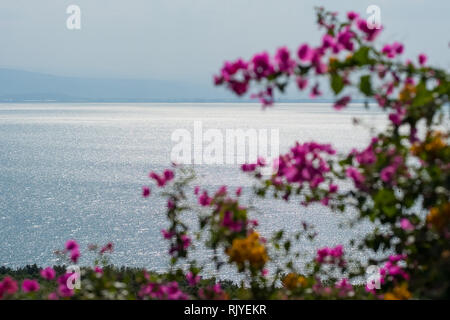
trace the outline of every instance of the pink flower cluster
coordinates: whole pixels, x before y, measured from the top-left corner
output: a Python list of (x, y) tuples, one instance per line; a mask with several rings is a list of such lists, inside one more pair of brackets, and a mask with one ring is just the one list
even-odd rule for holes
[(380, 270), (380, 275), (385, 278), (386, 276), (400, 277), (406, 280), (409, 280), (409, 275), (402, 267), (397, 264), (400, 262), (406, 260), (407, 256), (403, 254), (399, 254), (397, 255), (393, 255), (389, 256), (388, 260), (385, 264)]
[(150, 179), (151, 178), (156, 181), (156, 182), (159, 187), (163, 187), (165, 186), (167, 182), (171, 181), (174, 177), (174, 173), (172, 170), (168, 169), (167, 169), (160, 175), (156, 174), (158, 173), (152, 172), (149, 175)]
[(395, 156), (389, 165), (381, 170), (380, 175), (381, 180), (385, 182), (386, 183), (390, 183), (395, 184), (394, 178), (396, 173), (398, 169), (403, 163), (404, 162), (403, 157), (399, 156)]
[(162, 284), (152, 283), (147, 284), (142, 287), (139, 293), (140, 297), (143, 298), (148, 297), (152, 299), (167, 300), (186, 300), (190, 297), (187, 294), (181, 291), (177, 282), (173, 281), (166, 284)]
[(244, 224), (245, 223), (241, 221), (237, 221), (233, 219), (233, 213), (230, 211), (226, 211), (224, 214), (223, 221), (222, 219), (221, 225), (226, 228), (234, 232), (240, 232), (242, 229)]
[(343, 266), (345, 265), (345, 261), (343, 258), (344, 251), (343, 250), (343, 245), (339, 245), (331, 249), (327, 247), (317, 250), (316, 261), (317, 263), (322, 264), (334, 264), (339, 266)]
[[(158, 187), (163, 187), (165, 186), (167, 182), (171, 181), (174, 177), (174, 172), (169, 169), (165, 169), (161, 175), (160, 175), (152, 171), (149, 175), (150, 178), (154, 180), (157, 183)], [(148, 186), (143, 186), (142, 189), (142, 196), (146, 198), (150, 196), (151, 192), (151, 188)]]
[[(357, 27), (364, 35), (366, 40), (371, 41), (378, 35), (381, 29), (370, 29), (365, 19), (358, 19), (358, 15), (353, 12), (349, 12), (347, 16), (349, 20), (349, 24), (340, 30), (333, 36), (329, 33), (325, 34), (322, 38), (321, 44), (317, 47), (311, 47), (307, 44), (300, 44), (295, 58), (287, 47), (280, 47), (272, 58), (267, 52), (255, 54), (248, 62), (240, 58), (232, 62), (228, 61), (224, 63), (219, 75), (214, 76), (214, 83), (217, 85), (225, 84), (229, 89), (239, 96), (244, 95), (249, 90), (251, 80), (259, 82), (263, 79), (275, 78), (281, 74), (289, 76), (295, 74), (297, 65), (304, 65), (312, 67), (316, 74), (323, 74), (327, 71), (328, 67), (324, 60), (325, 55), (329, 52), (336, 54), (343, 50), (352, 52), (355, 48), (355, 43), (356, 33), (352, 29), (354, 21)], [(263, 106), (267, 106), (272, 104), (274, 99), (273, 94), (274, 85), (268, 84), (265, 89), (250, 97), (259, 99)], [(396, 43), (388, 47), (393, 53), (401, 53), (403, 50), (403, 45)], [(298, 76), (297, 81), (298, 87), (302, 90), (306, 88), (308, 82), (305, 78)], [(322, 95), (317, 82), (311, 89), (310, 96), (314, 97)], [(349, 97), (344, 97), (337, 106), (337, 108), (345, 106), (349, 101)], [(325, 26), (329, 29), (334, 29), (335, 25)], [(322, 25), (325, 25), (322, 20)]]
[(39, 283), (35, 280), (25, 279), (22, 283), (22, 291), (26, 293), (39, 291), (40, 287)]
[(41, 270), (40, 273), (41, 277), (49, 281), (54, 279), (56, 275), (56, 273), (54, 269), (50, 267), (48, 267), (46, 268)]
[[(385, 284), (389, 276), (392, 281), (399, 278), (406, 280), (409, 280), (410, 278), (409, 274), (398, 263), (406, 260), (407, 256), (403, 254), (398, 254), (389, 256), (388, 261), (384, 265), (384, 266), (380, 268), (379, 272), (380, 278), (380, 283), (381, 285)], [(371, 289), (367, 286), (366, 286), (365, 290), (374, 294), (376, 293), (375, 288)]]
[(18, 286), (16, 281), (10, 277), (8, 276), (7, 275), (0, 283), (0, 299), (2, 299), (7, 295), (11, 295), (15, 294), (18, 290)]
[(173, 238), (173, 242), (169, 250), (169, 254), (173, 255), (177, 252), (181, 251), (186, 250), (188, 249), (192, 242), (191, 238), (187, 235), (186, 234), (182, 234), (177, 237), (177, 235), (174, 231), (170, 231), (163, 229), (162, 228), (161, 232), (165, 240), (172, 240)]
[(404, 45), (398, 42), (394, 42), (392, 45), (386, 44), (382, 49), (382, 53), (388, 57), (389, 58), (393, 58), (397, 56), (395, 55), (399, 55), (403, 53), (404, 49)]
[(394, 108), (394, 112), (390, 113), (389, 116), (388, 115), (390, 121), (396, 126), (400, 126), (404, 117), (405, 117), (406, 113), (406, 108), (402, 106), (398, 106)]
[(77, 277), (77, 273), (66, 273), (57, 278), (58, 285), (57, 294), (61, 297), (70, 297), (74, 295), (74, 290), (68, 287), (69, 282), (75, 280), (75, 277)]
[(112, 253), (114, 248), (114, 244), (112, 242), (108, 242), (105, 246), (102, 247), (99, 253), (102, 255), (102, 254), (107, 253), (107, 252)]
[[(198, 198), (198, 203), (202, 206), (209, 206), (214, 203), (216, 212), (224, 211), (223, 215), (220, 220), (220, 225), (225, 228), (234, 232), (239, 232), (243, 230), (246, 225), (250, 224), (257, 225), (257, 221), (253, 220), (240, 220), (236, 218), (232, 210), (227, 208), (227, 206), (233, 206), (237, 201), (228, 196), (228, 192), (226, 186), (221, 186), (215, 193), (212, 197), (209, 196), (207, 191), (200, 192), (200, 188), (196, 187), (194, 191)], [(242, 189), (241, 187), (238, 187), (235, 192), (236, 196), (238, 197), (241, 195)], [(254, 166), (256, 168), (257, 165), (264, 165), (264, 161), (260, 158)], [(245, 164), (241, 167), (245, 168), (250, 165)], [(243, 209), (243, 207), (239, 207), (237, 208)], [(250, 171), (245, 169), (244, 171)]]
[(406, 218), (402, 218), (400, 221), (400, 227), (405, 231), (412, 231), (416, 228), (415, 227), (411, 222), (410, 220)]
[(65, 245), (66, 252), (67, 251), (68, 251), (70, 255), (70, 260), (71, 258), (72, 262), (77, 263), (80, 256), (79, 246), (77, 242), (74, 240), (68, 240)]
[(367, 148), (360, 152), (355, 149), (351, 151), (350, 155), (354, 156), (358, 164), (363, 165), (369, 165), (373, 164), (376, 160), (376, 157), (375, 152), (380, 150), (376, 150), (376, 144), (377, 144), (379, 140), (375, 137), (376, 138), (372, 138), (371, 142)]
[(278, 158), (276, 166), (278, 167), (277, 176), (280, 177), (284, 177), (288, 183), (297, 183), (301, 185), (307, 182), (311, 188), (317, 188), (325, 179), (325, 174), (330, 171), (330, 168), (323, 156), (324, 154), (333, 155), (336, 151), (328, 144), (321, 144), (314, 142), (309, 142), (301, 144), (297, 142), (295, 146), (291, 148), (289, 153), (282, 155)]
[(227, 296), (226, 292), (222, 289), (220, 284), (218, 283), (208, 287), (199, 289), (199, 292), (198, 292), (200, 299), (215, 300), (223, 300), (227, 298)]
[(195, 274), (191, 271), (189, 271), (186, 275), (186, 279), (189, 285), (190, 286), (194, 286), (198, 284), (200, 282), (201, 278), (200, 276)]
[(364, 33), (365, 35), (365, 40), (369, 41), (373, 41), (379, 34), (382, 30), (382, 29), (381, 25), (380, 28), (369, 28), (369, 27), (366, 20), (361, 18), (362, 19), (358, 19), (356, 24), (357, 24), (358, 29)]
[(364, 187), (365, 178), (357, 168), (353, 167), (348, 167), (346, 170), (346, 176), (350, 178), (354, 181), (355, 186), (359, 189), (363, 189)]
[(354, 292), (352, 284), (351, 284), (347, 278), (343, 278), (335, 284), (335, 287), (338, 291), (338, 295), (341, 297), (347, 297), (351, 296)]

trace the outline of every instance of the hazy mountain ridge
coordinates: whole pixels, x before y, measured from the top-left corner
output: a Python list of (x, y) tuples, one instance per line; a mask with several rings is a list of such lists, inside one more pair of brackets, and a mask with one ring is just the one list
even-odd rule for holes
[[(253, 99), (237, 97), (222, 87), (218, 88), (214, 86), (212, 82), (204, 85), (196, 85), (182, 82), (148, 79), (121, 79), (99, 78), (67, 77), (12, 69), (0, 68), (0, 103), (15, 102), (258, 102)], [(311, 99), (305, 98), (294, 88), (285, 95), (279, 95), (276, 100), (280, 102), (316, 102), (320, 103), (333, 102), (332, 98)]]
[(54, 101), (58, 102), (73, 101), (101, 101), (167, 101), (227, 98), (232, 99), (232, 96), (218, 90), (211, 83), (210, 87), (169, 81), (146, 79), (117, 79), (95, 78), (67, 77), (10, 69), (0, 69), (0, 101), (6, 102), (25, 101)]

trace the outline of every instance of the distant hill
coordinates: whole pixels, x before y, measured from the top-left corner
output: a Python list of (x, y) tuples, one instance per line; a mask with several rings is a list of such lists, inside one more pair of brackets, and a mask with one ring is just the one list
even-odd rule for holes
[(72, 102), (135, 101), (189, 101), (217, 99), (233, 99), (232, 95), (213, 87), (212, 83), (208, 86), (203, 87), (184, 83), (146, 79), (114, 79), (92, 78), (63, 77), (40, 73), (9, 69), (0, 69), (0, 102), (43, 101)]
[[(180, 82), (146, 79), (118, 79), (96, 78), (68, 77), (10, 69), (0, 68), (0, 103), (11, 102), (257, 102), (248, 98), (239, 98), (223, 88), (216, 88), (212, 82), (204, 85), (196, 85)], [(313, 99), (303, 99), (295, 88), (290, 88), (287, 95), (278, 95), (277, 102), (315, 102), (319, 103), (332, 102), (331, 98)]]

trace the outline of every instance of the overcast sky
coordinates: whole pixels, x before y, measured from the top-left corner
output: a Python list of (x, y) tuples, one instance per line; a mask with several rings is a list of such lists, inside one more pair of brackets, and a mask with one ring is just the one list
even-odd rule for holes
[[(406, 44), (406, 55), (414, 57), (423, 50), (430, 55), (430, 63), (446, 68), (450, 67), (449, 51), (450, 29), (450, 0), (388, 0), (372, 1), (356, 0), (352, 1), (336, 0), (322, 1), (280, 0), (57, 0), (0, 0), (0, 67), (14, 68), (70, 76), (146, 78), (189, 81), (193, 83), (211, 82), (211, 75), (217, 71), (225, 60), (240, 57), (248, 58), (255, 52), (266, 50), (272, 52), (279, 46), (286, 45), (295, 50), (304, 41), (317, 43), (317, 30), (313, 7), (320, 4), (328, 8), (342, 12), (354, 10), (368, 16), (365, 12), (368, 5), (375, 4), (381, 8), (381, 19), (386, 28), (381, 40), (388, 41), (400, 40)], [(66, 25), (66, 9), (71, 3), (81, 7), (81, 30), (67, 30)]]

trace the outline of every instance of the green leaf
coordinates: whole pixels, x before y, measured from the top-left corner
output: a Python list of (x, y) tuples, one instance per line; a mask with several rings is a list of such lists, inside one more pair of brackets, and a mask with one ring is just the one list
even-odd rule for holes
[(340, 93), (344, 87), (344, 82), (341, 76), (336, 73), (333, 73), (331, 76), (331, 87), (336, 95)]
[(366, 95), (367, 96), (371, 96), (373, 93), (371, 83), (371, 79), (370, 75), (364, 75), (366, 76), (361, 76), (360, 81), (360, 86), (359, 84), (360, 91)]
[(357, 63), (359, 65), (363, 65), (368, 64), (372, 61), (371, 60), (369, 57), (369, 48), (364, 46), (359, 49), (353, 54), (353, 58)]

